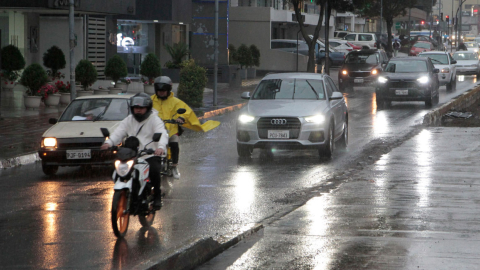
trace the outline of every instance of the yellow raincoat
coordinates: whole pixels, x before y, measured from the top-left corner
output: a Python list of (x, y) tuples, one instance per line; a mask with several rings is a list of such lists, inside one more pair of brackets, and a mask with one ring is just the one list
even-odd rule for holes
[[(175, 97), (173, 92), (171, 92), (169, 97), (165, 100), (158, 98), (156, 94), (151, 96), (153, 103), (153, 108), (159, 112), (158, 115), (162, 120), (172, 119), (173, 115), (176, 114), (177, 110), (181, 108), (187, 109), (184, 114), (177, 114), (174, 119), (181, 117), (185, 119), (185, 123), (181, 126), (196, 131), (201, 131), (206, 132), (215, 128), (219, 126), (220, 122), (211, 120), (207, 121), (202, 124), (200, 122), (193, 111), (186, 103), (179, 99)], [(174, 124), (170, 124), (166, 123), (165, 125), (169, 133), (170, 137), (178, 133), (178, 125)]]

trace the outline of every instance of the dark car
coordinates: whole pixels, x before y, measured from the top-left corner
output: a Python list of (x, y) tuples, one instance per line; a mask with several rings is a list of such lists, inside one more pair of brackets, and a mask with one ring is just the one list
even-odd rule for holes
[(372, 49), (365, 49), (363, 50), (348, 52), (345, 61), (338, 74), (338, 78), (340, 91), (344, 92), (353, 91), (354, 86), (363, 86), (372, 84), (376, 84), (378, 76), (382, 69), (382, 65), (384, 65), (388, 62), (388, 58), (384, 50)]
[(376, 89), (376, 100), (377, 108), (382, 108), (385, 106), (390, 106), (392, 101), (424, 101), (426, 106), (431, 106), (439, 102), (439, 82), (438, 77), (439, 69), (435, 68), (430, 58), (426, 57), (407, 57), (405, 58), (392, 58), (388, 63), (384, 70), (378, 77), (378, 83)]

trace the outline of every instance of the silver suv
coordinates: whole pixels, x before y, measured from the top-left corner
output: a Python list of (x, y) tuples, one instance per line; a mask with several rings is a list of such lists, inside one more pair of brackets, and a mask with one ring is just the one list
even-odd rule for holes
[(365, 49), (372, 49), (377, 48), (376, 45), (377, 38), (375, 34), (373, 33), (352, 33), (347, 35), (343, 38), (343, 39), (348, 41)]
[(457, 71), (456, 66), (457, 61), (447, 52), (441, 51), (432, 51), (430, 52), (423, 52), (418, 55), (420, 57), (429, 57), (436, 68), (438, 68), (440, 71), (438, 75), (440, 86), (446, 85), (446, 91), (456, 91), (456, 75)]

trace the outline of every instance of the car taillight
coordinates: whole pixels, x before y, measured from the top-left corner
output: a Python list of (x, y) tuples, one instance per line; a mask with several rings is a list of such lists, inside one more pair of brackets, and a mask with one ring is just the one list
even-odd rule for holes
[(377, 47), (377, 45), (378, 44), (374, 43), (374, 47)]

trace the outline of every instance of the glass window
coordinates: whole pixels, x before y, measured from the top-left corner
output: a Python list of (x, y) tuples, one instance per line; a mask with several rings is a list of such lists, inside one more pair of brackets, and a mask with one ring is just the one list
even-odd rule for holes
[(413, 73), (426, 72), (428, 71), (426, 62), (421, 60), (415, 61), (416, 60), (410, 61), (396, 60), (394, 61), (390, 61), (387, 66), (385, 70), (386, 72), (395, 73)]
[(333, 80), (329, 77), (327, 77), (326, 80), (330, 85), (332, 88), (333, 92), (338, 92), (338, 89), (336, 85)]
[(300, 79), (285, 79), (283, 80), (278, 79), (274, 80), (262, 80), (254, 93), (252, 99), (321, 99), (325, 99), (324, 94), (323, 85), (321, 81)]
[(347, 40), (351, 41), (355, 41), (356, 35), (357, 34), (348, 34), (350, 35), (346, 35), (345, 38)]
[(412, 46), (414, 47), (428, 49), (430, 49), (430, 43), (418, 42), (420, 43), (416, 43)]
[(75, 100), (66, 108), (59, 121), (119, 121), (123, 119), (128, 116), (129, 112), (129, 108), (127, 99), (113, 99), (83, 99)]
[(459, 52), (457, 52), (453, 54), (453, 58), (456, 60), (476, 60), (478, 59), (478, 55), (475, 53)]
[(331, 85), (330, 80), (329, 82), (327, 78), (325, 81), (326, 89), (326, 90), (328, 97), (331, 97), (333, 93), (335, 88)]
[(364, 63), (373, 64), (378, 64), (379, 58), (377, 54), (363, 54), (357, 53), (351, 54), (351, 53), (347, 55), (345, 62), (345, 63), (356, 64), (366, 64)]
[(448, 65), (448, 58), (446, 54), (419, 54), (419, 56), (424, 57), (428, 57), (432, 60), (433, 64), (443, 64)]
[(360, 34), (359, 37), (359, 41), (371, 41), (373, 40), (372, 35), (370, 35)]

